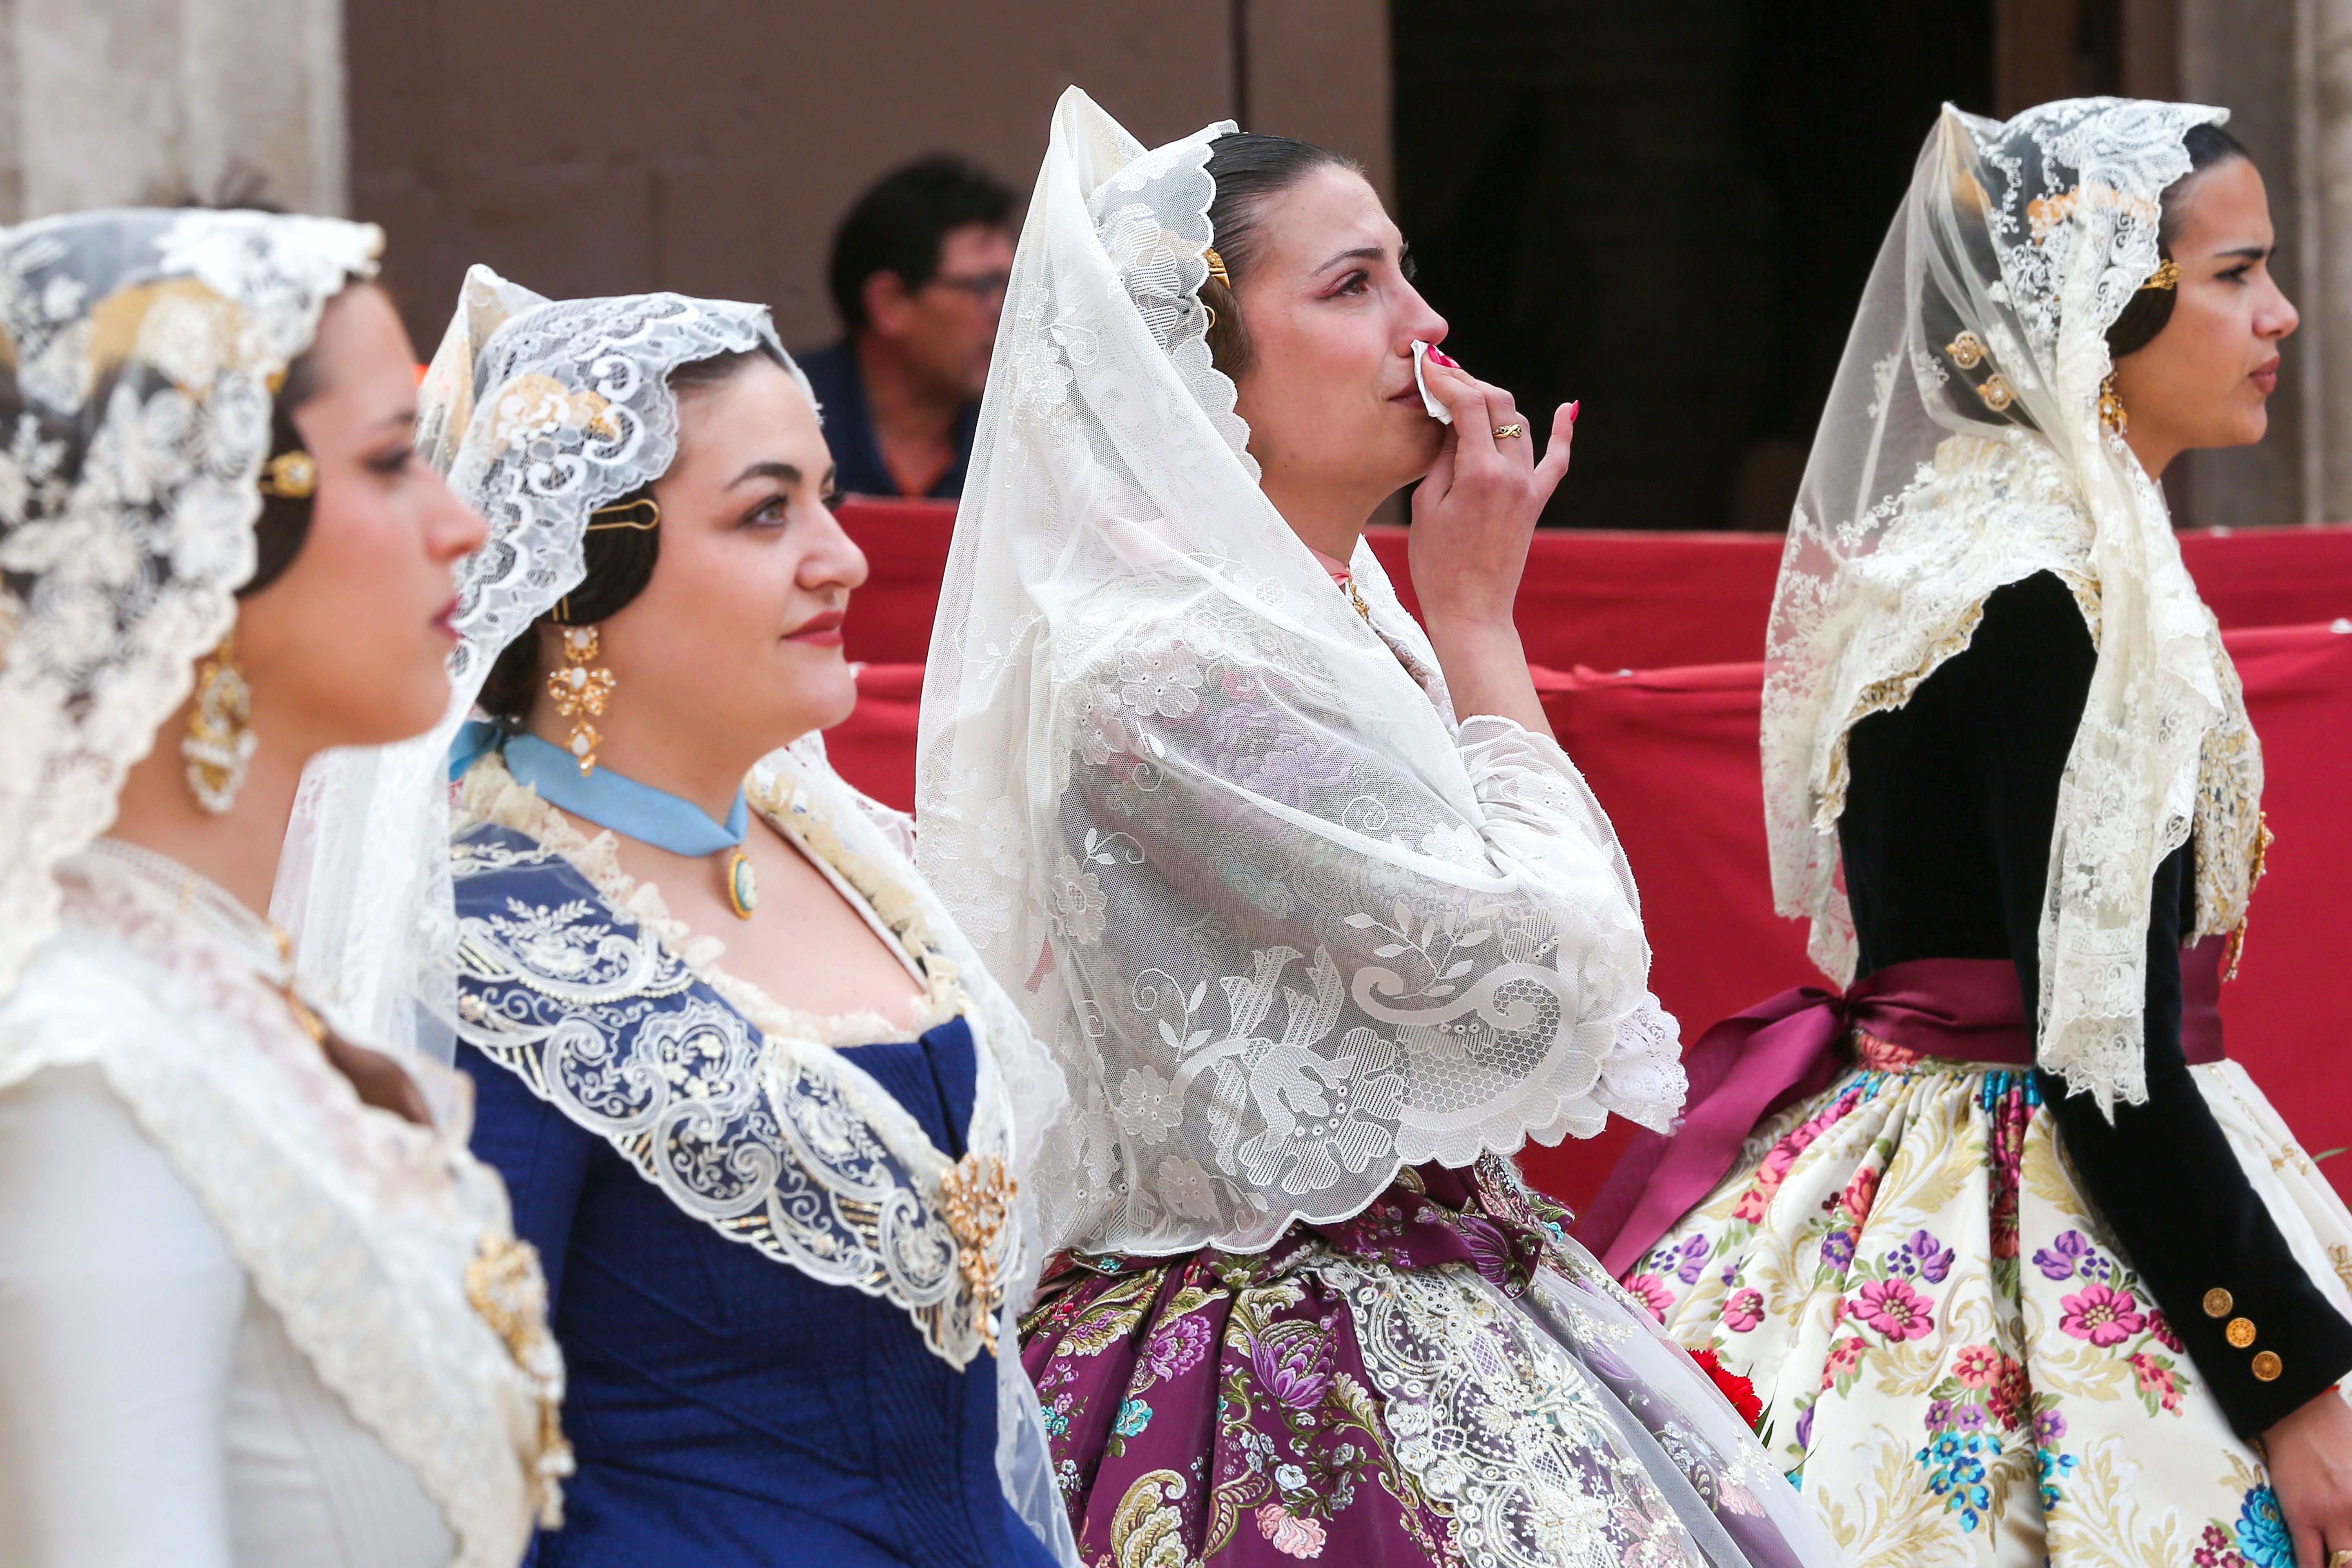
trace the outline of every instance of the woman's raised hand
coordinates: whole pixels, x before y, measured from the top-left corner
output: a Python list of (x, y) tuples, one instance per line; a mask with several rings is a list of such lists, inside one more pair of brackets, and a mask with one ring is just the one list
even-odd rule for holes
[(1444, 673), (1458, 715), (1491, 714), (1509, 718), (1538, 732), (1550, 734), (1513, 620), (1513, 607), (1537, 520), (1569, 467), (1577, 405), (1562, 405), (1555, 413), (1548, 444), (1538, 461), (1533, 438), (1509, 392), (1478, 380), (1433, 350), (1425, 373), (1429, 388), (1454, 416), (1435, 465), (1415, 490), (1408, 557), (1422, 616)]
[[(1440, 623), (1508, 623), (1533, 530), (1545, 505), (1569, 468), (1577, 405), (1564, 404), (1555, 413), (1547, 447), (1538, 461), (1535, 437), (1507, 390), (1478, 380), (1433, 350), (1425, 373), (1430, 389), (1454, 416), (1436, 463), (1414, 493), (1410, 557), (1415, 593), (1433, 637)], [(1496, 437), (1498, 429), (1519, 434)]]

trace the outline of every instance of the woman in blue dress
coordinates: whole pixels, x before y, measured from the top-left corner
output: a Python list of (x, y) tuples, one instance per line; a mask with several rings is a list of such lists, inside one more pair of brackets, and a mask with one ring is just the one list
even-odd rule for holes
[(1008, 1338), (1039, 1264), (1026, 1242), (1024, 1153), (1064, 1099), (1059, 1075), (909, 864), (908, 820), (854, 792), (827, 766), (817, 731), (847, 716), (856, 696), (838, 627), (866, 563), (826, 508), (832, 468), (814, 401), (760, 307), (659, 295), (549, 302), (477, 268), (424, 390), (425, 450), (492, 522), (461, 584), (461, 694), (478, 684), (478, 716), (452, 747), (457, 1060), (478, 1084), (477, 1152), (508, 1176), (520, 1231), (545, 1257), (557, 1334), (569, 1351), (579, 1465), (565, 1529), (538, 1542), (539, 1564), (1039, 1564), (1072, 1560), (1046, 1469), (1036, 1405)]

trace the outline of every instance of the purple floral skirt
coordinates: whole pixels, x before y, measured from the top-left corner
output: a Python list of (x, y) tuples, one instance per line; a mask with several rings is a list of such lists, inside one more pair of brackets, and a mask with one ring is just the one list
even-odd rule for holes
[(1567, 1214), (1527, 1191), (1505, 1162), (1490, 1158), (1471, 1170), (1409, 1170), (1365, 1212), (1339, 1225), (1297, 1226), (1262, 1255), (1204, 1250), (1167, 1258), (1074, 1258), (1052, 1276), (1024, 1327), (1024, 1363), (1039, 1387), (1060, 1485), (1088, 1564), (1429, 1564), (1821, 1565), (1835, 1562), (1826, 1542), (1746, 1427), (1706, 1376), (1565, 1232)]

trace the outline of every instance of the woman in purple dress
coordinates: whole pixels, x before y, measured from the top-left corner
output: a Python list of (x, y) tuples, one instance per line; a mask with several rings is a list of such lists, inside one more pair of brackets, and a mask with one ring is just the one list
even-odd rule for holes
[[(1564, 1215), (1521, 1185), (1507, 1157), (1527, 1139), (1594, 1134), (1612, 1110), (1663, 1127), (1680, 1100), (1675, 1026), (1652, 998), (1634, 889), (1606, 818), (1550, 734), (1509, 617), (1531, 527), (1565, 468), (1574, 408), (1559, 410), (1543, 458), (1511, 399), (1434, 351), (1447, 327), (1412, 289), (1399, 235), (1359, 170), (1323, 149), (1220, 126), (1148, 153), (1075, 89), (1064, 99), (1021, 245), (931, 653), (919, 774), (923, 868), (1060, 1060), (1076, 1101), (1034, 1176), (1050, 1241), (1068, 1252), (1024, 1327), (1066, 1501), (1090, 1562), (1826, 1563), (1832, 1558), (1729, 1403), (1563, 1232)], [(1427, 630), (1403, 612), (1360, 535), (1376, 507), (1416, 479), (1414, 564)]]

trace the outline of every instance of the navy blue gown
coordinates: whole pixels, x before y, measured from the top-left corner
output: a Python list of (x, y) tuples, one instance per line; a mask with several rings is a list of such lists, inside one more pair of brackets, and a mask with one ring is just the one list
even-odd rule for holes
[[(580, 1468), (566, 1487), (566, 1525), (540, 1538), (529, 1561), (542, 1568), (819, 1564), (825, 1568), (948, 1564), (1046, 1568), (1053, 1559), (1004, 1500), (996, 1471), (996, 1367), (984, 1352), (961, 1373), (929, 1351), (903, 1308), (848, 1287), (824, 1283), (686, 1212), (607, 1137), (568, 1117), (529, 1081), (535, 1070), (461, 1043), (457, 1059), (478, 1086), (475, 1152), (502, 1171), (512, 1194), (517, 1232), (541, 1249), (552, 1299), (551, 1318), (570, 1369), (563, 1418)], [(484, 824), (469, 836), (503, 865), (459, 855), (459, 918), (534, 917), (636, 934), (576, 869), (511, 830)], [(975, 1095), (974, 1043), (959, 1017), (909, 1042), (855, 1047), (847, 1054), (917, 1119), (941, 1152), (959, 1157)], [(680, 984), (639, 1011), (658, 1019), (670, 1001), (709, 1006), (718, 995), (672, 963), (662, 973)], [(460, 1005), (473, 1017), (502, 1003), (502, 984), (467, 973)]]

